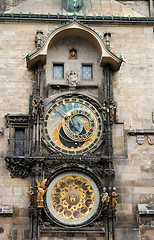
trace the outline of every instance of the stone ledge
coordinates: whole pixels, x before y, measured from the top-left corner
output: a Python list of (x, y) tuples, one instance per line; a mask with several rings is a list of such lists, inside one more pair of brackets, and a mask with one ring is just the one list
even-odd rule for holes
[(137, 211), (139, 215), (154, 215), (154, 204), (137, 204)]

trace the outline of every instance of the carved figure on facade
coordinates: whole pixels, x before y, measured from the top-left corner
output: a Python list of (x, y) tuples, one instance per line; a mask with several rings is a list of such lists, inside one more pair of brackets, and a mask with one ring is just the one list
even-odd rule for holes
[(34, 206), (34, 192), (33, 187), (30, 187), (29, 193), (28, 191), (27, 193), (29, 196), (30, 206)]
[(34, 98), (32, 101), (32, 119), (35, 120), (36, 120), (37, 116), (37, 112), (38, 108), (37, 100)]
[(116, 187), (113, 187), (113, 190), (111, 194), (112, 208), (116, 208), (117, 202), (117, 198), (119, 195), (116, 191)]
[(43, 207), (43, 197), (46, 191), (45, 188), (45, 184), (47, 180), (48, 179), (44, 179), (40, 184), (39, 182), (36, 178), (37, 185), (37, 189), (38, 187), (37, 192), (37, 207)]
[(107, 209), (109, 202), (110, 196), (109, 198), (107, 191), (106, 193), (106, 189), (104, 186), (102, 196), (102, 204), (104, 209)]
[(37, 30), (36, 32), (35, 39), (35, 43), (37, 48), (39, 48), (41, 46), (43, 37), (43, 31), (41, 30)]
[(111, 103), (110, 106), (110, 120), (114, 122), (115, 122), (116, 116), (116, 106), (115, 105)]
[(72, 71), (68, 71), (66, 75), (67, 83), (72, 86), (76, 86), (78, 81), (79, 81), (78, 73), (76, 71), (70, 70)]
[(107, 121), (107, 117), (109, 113), (109, 109), (107, 107), (105, 103), (104, 103), (102, 107), (102, 112), (104, 121)]
[(44, 116), (44, 104), (42, 98), (39, 103), (38, 109), (39, 119), (42, 120)]

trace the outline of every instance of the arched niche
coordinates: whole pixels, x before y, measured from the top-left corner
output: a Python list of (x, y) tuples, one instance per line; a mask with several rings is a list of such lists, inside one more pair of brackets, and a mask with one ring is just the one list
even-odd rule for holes
[(100, 54), (100, 58), (99, 63), (101, 65), (110, 64), (111, 68), (115, 71), (119, 69), (122, 62), (122, 59), (117, 57), (116, 55), (112, 53), (110, 49), (106, 47), (102, 39), (99, 35), (99, 34), (87, 26), (86, 26), (75, 21), (73, 21), (73, 22), (60, 27), (54, 30), (48, 37), (42, 47), (38, 49), (33, 53), (27, 57), (27, 67), (31, 69), (32, 69), (35, 64), (39, 61), (40, 61), (44, 64), (46, 64), (48, 49), (49, 49), (51, 45), (58, 41), (62, 38), (69, 37), (79, 37), (79, 36), (84, 39), (85, 39), (95, 46)]

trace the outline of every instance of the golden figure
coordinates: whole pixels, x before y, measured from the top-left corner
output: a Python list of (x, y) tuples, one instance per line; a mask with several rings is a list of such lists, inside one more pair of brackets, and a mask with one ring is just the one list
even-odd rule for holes
[(108, 205), (110, 197), (109, 198), (107, 191), (106, 193), (106, 189), (104, 186), (102, 196), (102, 204), (105, 210), (107, 208), (108, 206)]
[(37, 207), (43, 207), (43, 197), (46, 191), (45, 188), (45, 184), (47, 180), (48, 179), (44, 179), (40, 184), (39, 182), (36, 178), (37, 184), (37, 189), (38, 187), (37, 194)]
[(111, 193), (112, 207), (112, 208), (116, 208), (117, 202), (117, 198), (119, 195), (120, 194), (116, 193), (116, 187), (113, 187), (113, 192)]
[(34, 206), (34, 192), (33, 187), (30, 187), (29, 193), (28, 191), (27, 193), (30, 197), (30, 206)]

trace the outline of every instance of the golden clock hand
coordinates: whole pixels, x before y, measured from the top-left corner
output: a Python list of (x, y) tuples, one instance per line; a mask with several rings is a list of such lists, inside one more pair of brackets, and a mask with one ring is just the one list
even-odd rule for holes
[(57, 112), (64, 118), (65, 116), (56, 109), (53, 109)]

